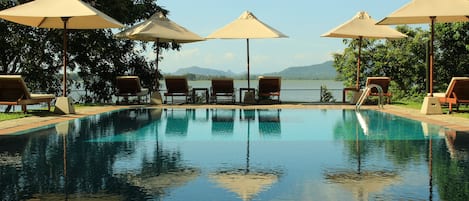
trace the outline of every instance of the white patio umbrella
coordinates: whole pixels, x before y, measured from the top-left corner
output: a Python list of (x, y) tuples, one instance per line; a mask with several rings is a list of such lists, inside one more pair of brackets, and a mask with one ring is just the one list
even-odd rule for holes
[(346, 38), (359, 39), (359, 44), (358, 51), (357, 66), (356, 89), (358, 90), (360, 86), (359, 85), (360, 82), (361, 48), (363, 38), (380, 39), (392, 39), (403, 38), (407, 36), (394, 29), (387, 26), (380, 26), (376, 25), (376, 21), (369, 16), (365, 11), (360, 11), (351, 19), (326, 33), (320, 36), (325, 37)]
[(64, 29), (63, 65), (64, 77), (63, 96), (66, 96), (66, 75), (67, 59), (66, 55), (67, 51), (67, 29), (94, 29), (115, 28), (124, 27), (121, 23), (80, 0), (37, 0), (23, 4), (7, 9), (0, 11), (0, 18), (17, 23), (29, 26), (44, 28), (49, 28)]
[[(29, 26), (44, 28), (49, 28), (64, 29), (63, 38), (63, 97), (67, 97), (67, 86), (66, 82), (67, 78), (67, 29), (93, 29), (116, 28), (124, 27), (121, 23), (80, 0), (36, 0), (0, 11), (0, 18), (17, 23)], [(57, 110), (64, 113), (75, 113), (71, 101), (68, 99), (58, 99), (56, 103), (56, 112)], [(65, 104), (65, 108), (61, 106)], [(63, 104), (61, 100), (64, 100)]]
[(461, 22), (469, 21), (469, 1), (465, 0), (413, 0), (407, 4), (392, 13), (377, 23), (377, 24), (382, 25), (405, 24), (412, 24), (429, 23), (431, 32), (429, 55), (429, 67), (430, 75), (429, 75), (430, 97), (433, 97), (433, 74), (434, 52), (434, 47), (433, 43), (434, 39), (434, 23)]
[(280, 38), (289, 37), (271, 27), (258, 19), (250, 11), (244, 11), (239, 18), (233, 21), (225, 26), (214, 32), (206, 37), (209, 39), (246, 39), (247, 43), (247, 72), (248, 88), (250, 88), (250, 78), (249, 80), (250, 73), (249, 50), (249, 39), (272, 38)]
[[(179, 25), (167, 18), (162, 12), (157, 12), (148, 19), (142, 22), (120, 32), (114, 35), (118, 38), (124, 38), (133, 40), (150, 41), (154, 41), (156, 45), (156, 77), (158, 73), (158, 61), (159, 53), (158, 42), (166, 42), (187, 43), (196, 42), (205, 40), (205, 39), (183, 27)], [(157, 92), (158, 90), (158, 80), (156, 80), (157, 86)]]

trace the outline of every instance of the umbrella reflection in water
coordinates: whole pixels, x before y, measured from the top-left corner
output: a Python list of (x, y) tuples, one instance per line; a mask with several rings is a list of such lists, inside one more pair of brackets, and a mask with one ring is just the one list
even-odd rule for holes
[(277, 182), (281, 173), (279, 170), (270, 169), (268, 170), (254, 169), (249, 166), (249, 156), (250, 154), (249, 149), (250, 143), (249, 139), (250, 133), (250, 121), (255, 119), (255, 110), (243, 110), (244, 116), (242, 116), (240, 110), (240, 121), (247, 121), (248, 130), (247, 135), (247, 146), (246, 163), (246, 167), (244, 168), (221, 170), (210, 174), (209, 177), (212, 181), (216, 182), (218, 186), (225, 188), (237, 194), (244, 201), (248, 200), (252, 200), (257, 194), (270, 188), (273, 184)]
[(384, 190), (388, 186), (398, 183), (400, 179), (399, 175), (395, 171), (385, 170), (362, 170), (362, 165), (361, 152), (364, 152), (360, 148), (360, 144), (364, 144), (366, 140), (360, 140), (359, 133), (359, 126), (363, 129), (364, 134), (368, 135), (368, 129), (367, 124), (363, 115), (358, 111), (356, 111), (357, 121), (361, 125), (356, 125), (355, 142), (355, 151), (357, 155), (357, 170), (355, 171), (346, 170), (332, 171), (327, 171), (325, 174), (325, 178), (329, 181), (333, 183), (338, 184), (343, 188), (353, 193), (355, 200), (368, 200), (370, 194), (380, 192)]
[(75, 191), (72, 183), (77, 182), (72, 178), (68, 178), (74, 176), (69, 176), (67, 171), (69, 166), (68, 163), (69, 159), (67, 154), (68, 148), (67, 150), (68, 144), (67, 138), (70, 138), (70, 133), (74, 133), (75, 125), (73, 121), (65, 121), (67, 122), (62, 122), (55, 125), (55, 128), (53, 127), (42, 132), (45, 133), (52, 133), (51, 129), (55, 129), (55, 131), (62, 141), (63, 159), (63, 183), (60, 185), (63, 185), (63, 193), (59, 192), (54, 192), (42, 193), (33, 195), (34, 200), (43, 200), (54, 201), (65, 200), (69, 201), (80, 200), (87, 201), (110, 200), (122, 200), (125, 198), (122, 196), (117, 194), (102, 192), (89, 193), (81, 192), (76, 192), (76, 188)]
[[(199, 177), (201, 172), (200, 168), (190, 166), (183, 163), (182, 153), (178, 150), (174, 151), (163, 149), (163, 142), (158, 139), (158, 127), (162, 113), (162, 109), (151, 109), (149, 112), (155, 127), (150, 129), (148, 132), (155, 136), (156, 144), (147, 146), (148, 137), (134, 142), (143, 142), (140, 144), (135, 144), (136, 151), (141, 151), (140, 153), (130, 157), (126, 154), (116, 160), (115, 164), (119, 163), (113, 171), (116, 176), (132, 186), (138, 187), (149, 196), (155, 199), (167, 195), (169, 191), (183, 186)], [(165, 110), (165, 115), (167, 116), (168, 122), (179, 123), (187, 122), (192, 113), (192, 110)], [(187, 124), (183, 125), (179, 125), (179, 127), (183, 126), (182, 130), (178, 129), (175, 124), (166, 125), (166, 135), (169, 131), (171, 137), (178, 136), (185, 136), (187, 131)], [(145, 148), (153, 152), (154, 153), (145, 152)], [(172, 118), (176, 119), (170, 120)]]

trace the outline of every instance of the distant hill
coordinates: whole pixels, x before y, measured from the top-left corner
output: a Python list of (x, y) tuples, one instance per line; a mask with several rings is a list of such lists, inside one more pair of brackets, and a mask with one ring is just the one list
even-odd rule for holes
[[(279, 72), (265, 73), (261, 75), (281, 76), (283, 80), (284, 79), (313, 79), (332, 80), (336, 78), (337, 74), (336, 70), (333, 66), (333, 61), (328, 61), (323, 63), (314, 65), (293, 67), (289, 67)], [(171, 74), (174, 75), (183, 75), (188, 74), (199, 75), (202, 77), (211, 77), (209, 76), (218, 77), (223, 77), (242, 78), (246, 75), (244, 73), (240, 74), (237, 74), (230, 71), (223, 71), (209, 68), (205, 68), (196, 66), (191, 66), (193, 67), (182, 68)], [(251, 76), (255, 77), (258, 75), (253, 75)]]
[(221, 76), (232, 77), (238, 75), (230, 71), (224, 71), (208, 68), (204, 68), (196, 66), (191, 66), (193, 67), (182, 68), (171, 74), (177, 75), (192, 74), (200, 75), (213, 76)]
[(328, 80), (335, 79), (337, 75), (337, 73), (334, 67), (333, 66), (333, 61), (328, 61), (320, 64), (310, 65), (308, 66), (290, 67), (282, 71), (274, 73), (269, 73), (268, 75), (282, 76), (282, 78), (287, 79), (317, 79)]

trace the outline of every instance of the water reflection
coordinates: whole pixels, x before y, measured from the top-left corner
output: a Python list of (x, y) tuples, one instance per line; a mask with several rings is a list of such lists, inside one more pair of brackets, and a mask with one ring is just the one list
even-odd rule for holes
[[(367, 121), (370, 119), (365, 117), (359, 111), (355, 111), (355, 113), (357, 120), (355, 124), (355, 139), (347, 139), (347, 144), (355, 143), (354, 144), (355, 149), (348, 154), (355, 156), (357, 165), (356, 170), (335, 170), (333, 167), (326, 170), (324, 175), (326, 180), (336, 184), (353, 194), (354, 200), (367, 200), (370, 198), (370, 194), (375, 193), (380, 193), (390, 186), (400, 182), (400, 175), (394, 170), (389, 170), (388, 168), (380, 167), (367, 168), (363, 169), (362, 164), (362, 151), (366, 146), (368, 140), (360, 140), (360, 135), (369, 136)], [(360, 133), (358, 128), (362, 128)]]
[(183, 137), (187, 136), (189, 121), (189, 117), (191, 117), (192, 111), (193, 113), (192, 109), (167, 109), (165, 110), (166, 122), (166, 129), (165, 134), (170, 137)]
[(281, 124), (280, 115), (281, 109), (273, 110), (258, 109), (259, 133), (261, 136), (266, 137), (273, 137), (277, 138), (280, 137), (281, 133)]
[(212, 128), (211, 126), (212, 135), (233, 135), (235, 115), (236, 110), (234, 109), (214, 109), (212, 110), (211, 111), (211, 118)]
[[(242, 110), (243, 116), (240, 111), (240, 121), (247, 121), (246, 140), (246, 163), (244, 168), (239, 167), (223, 168), (220, 169), (215, 172), (209, 174), (210, 179), (219, 186), (237, 194), (243, 201), (251, 200), (259, 193), (267, 190), (276, 183), (281, 175), (281, 170), (277, 169), (268, 169), (260, 167), (251, 168), (250, 163), (250, 149), (251, 123), (255, 118), (255, 110)], [(232, 114), (234, 115), (234, 109)], [(261, 119), (261, 116), (257, 117)]]
[(22, 164), (22, 158), (23, 152), (28, 144), (29, 142), (29, 137), (27, 136), (22, 135), (16, 136), (4, 136), (0, 135), (0, 166), (3, 167), (7, 166), (12, 167), (21, 168)]
[(454, 160), (469, 161), (469, 132), (450, 130), (445, 130), (445, 138), (446, 146), (448, 147), (448, 151), (450, 155), (450, 158)]
[[(56, 200), (98, 198), (102, 200), (306, 200), (466, 200), (469, 195), (469, 189), (463, 188), (469, 181), (469, 163), (467, 153), (469, 137), (467, 132), (457, 132), (378, 112), (364, 110), (359, 113), (366, 124), (361, 124), (355, 111), (341, 110), (255, 110), (178, 110), (134, 109), (113, 112), (71, 121), (20, 135), (0, 136), (0, 200)], [(229, 119), (230, 138), (213, 138), (213, 122), (221, 118)], [(277, 118), (278, 128), (274, 133), (282, 138), (267, 138), (260, 127), (265, 118)], [(172, 128), (170, 121), (183, 120), (178, 128)]]

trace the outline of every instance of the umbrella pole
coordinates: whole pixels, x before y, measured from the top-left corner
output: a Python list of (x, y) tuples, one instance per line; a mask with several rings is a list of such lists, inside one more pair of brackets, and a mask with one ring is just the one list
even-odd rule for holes
[(429, 87), (430, 97), (433, 97), (433, 72), (434, 54), (434, 43), (433, 45), (434, 39), (434, 25), (436, 17), (437, 16), (432, 16), (430, 17), (431, 21), (431, 37), (430, 41), (429, 60), (429, 66), (430, 70), (429, 75)]
[(63, 92), (63, 96), (56, 99), (54, 112), (56, 113), (63, 114), (74, 114), (75, 112), (73, 104), (73, 100), (71, 97), (67, 97), (67, 65), (68, 61), (67, 52), (67, 23), (70, 18), (71, 17), (61, 17), (64, 26), (63, 39)]
[(64, 24), (63, 41), (63, 79), (63, 97), (66, 97), (67, 95), (67, 71), (66, 73), (67, 65), (67, 23), (70, 17), (61, 17), (62, 20)]
[(360, 69), (361, 63), (360, 65), (361, 61), (361, 48), (362, 44), (363, 36), (359, 36), (359, 42), (358, 53), (357, 66), (357, 70), (356, 87), (357, 91), (360, 87)]
[(248, 38), (246, 39), (247, 43), (247, 74), (248, 88), (250, 88), (250, 65), (249, 50), (249, 40)]
[(155, 72), (156, 76), (155, 74), (156, 84), (156, 90), (158, 93), (159, 89), (159, 81), (158, 77), (159, 65), (158, 67), (159, 63), (159, 38), (157, 38), (156, 41), (156, 57), (155, 62), (156, 68)]

